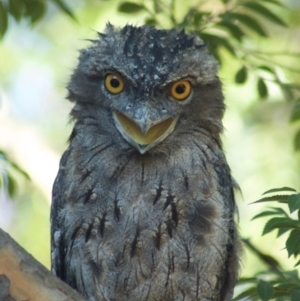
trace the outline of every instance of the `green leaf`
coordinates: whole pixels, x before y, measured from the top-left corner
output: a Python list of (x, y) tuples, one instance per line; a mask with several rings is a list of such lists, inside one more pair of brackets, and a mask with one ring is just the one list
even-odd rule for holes
[(289, 257), (293, 254), (298, 252), (300, 249), (300, 230), (293, 230), (290, 235), (286, 242), (286, 246), (288, 253), (288, 257)]
[(262, 65), (260, 66), (257, 67), (257, 68), (268, 72), (272, 74), (273, 75), (274, 74), (274, 70), (268, 66)]
[(264, 2), (268, 2), (282, 7), (287, 7), (284, 5), (280, 2), (276, 0), (264, 0)]
[(290, 228), (279, 228), (277, 233), (277, 237), (279, 237), (285, 233), (291, 230)]
[(300, 260), (298, 260), (296, 264), (293, 266), (295, 267), (300, 265)]
[(252, 10), (259, 13), (271, 21), (285, 27), (287, 27), (286, 23), (276, 15), (267, 8), (264, 6), (256, 2), (248, 1), (250, 2), (241, 3), (241, 5), (251, 9)]
[(262, 301), (267, 301), (272, 297), (274, 290), (272, 285), (268, 282), (261, 280), (260, 280), (257, 286), (257, 292), (260, 297)]
[(259, 95), (262, 98), (264, 98), (268, 96), (268, 90), (266, 85), (263, 79), (261, 78), (260, 77), (257, 83), (257, 87)]
[(198, 12), (195, 12), (193, 20), (193, 23), (197, 29), (199, 27), (202, 21), (202, 19), (205, 14), (202, 13), (202, 12), (196, 11)]
[(7, 177), (8, 181), (7, 182), (7, 186), (8, 192), (10, 197), (13, 198), (15, 196), (17, 188), (17, 185), (15, 179), (8, 173), (7, 172)]
[(298, 277), (299, 279), (298, 275), (298, 271), (296, 270), (292, 270), (290, 271), (285, 271), (284, 274), (288, 276), (288, 277), (293, 279), (295, 280), (299, 280)]
[(24, 3), (20, 0), (9, 0), (8, 5), (8, 9), (10, 14), (14, 17), (16, 21), (20, 21), (21, 18), (24, 11)]
[(299, 151), (300, 149), (300, 129), (295, 136), (294, 141), (294, 147), (296, 151)]
[(291, 294), (291, 301), (299, 301), (300, 299), (300, 289), (296, 290), (293, 290)]
[(59, 0), (52, 0), (61, 10), (69, 16), (75, 21), (77, 21), (77, 20), (75, 16), (68, 6), (63, 2), (65, 1)]
[(1, 0), (0, 3), (0, 40), (3, 37), (7, 29), (8, 25), (8, 18), (6, 9), (3, 2)]
[(254, 216), (251, 220), (255, 220), (255, 219), (267, 216), (278, 215), (278, 212), (274, 211), (266, 211), (262, 212)]
[(277, 188), (271, 189), (263, 193), (263, 195), (270, 193), (279, 192), (288, 191), (295, 192), (297, 191), (293, 188), (287, 187), (283, 187), (281, 188)]
[(145, 24), (150, 26), (154, 26), (158, 24), (157, 23), (155, 19), (153, 18), (146, 18), (145, 20)]
[(275, 196), (265, 197), (264, 197), (250, 204), (260, 203), (264, 202), (277, 201), (281, 203), (287, 203), (287, 198), (288, 200), (289, 195), (273, 195)]
[(17, 171), (24, 176), (27, 180), (31, 180), (31, 179), (28, 173), (18, 165), (16, 163), (9, 161), (10, 165)]
[(257, 294), (257, 288), (255, 287), (251, 287), (247, 289), (238, 295), (234, 298), (231, 300), (234, 301), (247, 300), (252, 300)]
[(293, 194), (288, 197), (288, 204), (290, 211), (290, 213), (294, 212), (296, 210), (300, 209), (300, 194)]
[(271, 219), (266, 223), (262, 233), (262, 235), (264, 235), (270, 232), (275, 229), (280, 228), (286, 228), (295, 229), (295, 228), (300, 230), (300, 225), (299, 221), (284, 217), (275, 217)]
[(44, 1), (36, 0), (23, 0), (26, 7), (24, 15), (27, 16), (29, 16), (31, 19), (31, 23), (34, 23), (40, 19), (41, 19), (44, 14), (46, 10), (46, 5)]
[(245, 83), (245, 82), (247, 79), (247, 69), (244, 65), (240, 70), (239, 69), (235, 76), (235, 82), (240, 84)]
[(292, 122), (298, 121), (300, 118), (300, 104), (296, 104), (293, 109), (290, 120)]
[(253, 18), (248, 15), (241, 13), (232, 13), (228, 14), (228, 17), (238, 20), (241, 23), (249, 28), (254, 31), (261, 36), (266, 37), (268, 36), (260, 24)]
[(235, 55), (235, 51), (231, 44), (230, 45), (229, 39), (224, 38), (216, 35), (205, 33), (201, 33), (201, 38), (206, 42), (208, 42), (210, 48), (211, 48), (212, 52), (215, 52), (218, 48), (222, 46), (228, 50), (234, 57)]
[(131, 2), (124, 2), (120, 4), (118, 8), (118, 11), (124, 13), (136, 13), (141, 11), (145, 8), (142, 5)]
[(223, 27), (229, 31), (233, 37), (240, 41), (242, 40), (242, 38), (245, 34), (240, 28), (240, 27), (236, 25), (231, 22), (224, 20), (215, 24), (218, 26), (219, 26)]

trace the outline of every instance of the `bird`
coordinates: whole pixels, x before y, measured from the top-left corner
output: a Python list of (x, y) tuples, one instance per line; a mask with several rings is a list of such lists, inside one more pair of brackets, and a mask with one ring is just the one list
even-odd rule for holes
[(67, 86), (68, 98), (74, 105), (70, 114), (74, 124), (69, 140), (69, 144), (61, 159), (58, 173), (53, 186), (51, 212), (51, 257), (53, 273), (91, 301), (231, 301), (240, 270), (241, 245), (236, 222), (235, 184), (222, 147), (221, 136), (223, 130), (222, 119), (225, 107), (221, 81), (218, 76), (218, 63), (209, 52), (205, 43), (197, 35), (174, 29), (165, 30), (152, 27), (127, 25), (123, 27), (116, 27), (108, 23), (103, 33), (99, 33), (89, 46), (80, 52), (78, 65), (75, 69)]

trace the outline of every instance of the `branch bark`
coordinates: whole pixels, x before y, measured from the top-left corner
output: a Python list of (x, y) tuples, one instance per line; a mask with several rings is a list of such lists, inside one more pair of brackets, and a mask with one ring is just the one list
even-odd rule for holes
[(65, 283), (55, 276), (40, 263), (36, 260), (11, 238), (7, 233), (0, 229), (0, 301), (19, 301), (23, 300), (30, 301), (87, 301), (83, 297)]

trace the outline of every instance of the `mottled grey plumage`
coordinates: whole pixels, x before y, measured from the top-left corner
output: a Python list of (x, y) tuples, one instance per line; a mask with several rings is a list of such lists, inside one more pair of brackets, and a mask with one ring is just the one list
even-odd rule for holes
[[(59, 172), (54, 185), (51, 216), (52, 232), (52, 267), (57, 276), (68, 283), (91, 301), (109, 300), (122, 301), (186, 301), (203, 300), (227, 301), (231, 299), (239, 268), (239, 241), (234, 220), (235, 205), (233, 193), (233, 183), (220, 141), (224, 108), (221, 84), (216, 74), (218, 67), (214, 59), (208, 54), (202, 41), (197, 37), (173, 30), (158, 30), (153, 28), (127, 26), (118, 30), (108, 24), (105, 34), (99, 34), (99, 39), (81, 53), (78, 66), (74, 73), (68, 86), (70, 100), (76, 104), (70, 114), (76, 123), (70, 138), (70, 145), (61, 160)], [(179, 102), (169, 93), (173, 83), (182, 79), (191, 84), (192, 90), (187, 98)], [(111, 94), (105, 86), (106, 74), (118, 74), (124, 82), (123, 91)], [(144, 135), (151, 126), (165, 132), (144, 145), (134, 135)], [(183, 93), (186, 87), (181, 85), (177, 92)], [(173, 124), (162, 126), (164, 120)], [(141, 131), (132, 136), (130, 131)]]

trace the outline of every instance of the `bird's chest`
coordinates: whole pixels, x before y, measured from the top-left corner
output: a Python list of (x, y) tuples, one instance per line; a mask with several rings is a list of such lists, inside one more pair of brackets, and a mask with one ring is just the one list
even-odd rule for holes
[[(82, 175), (73, 185), (69, 192), (63, 214), (67, 230), (65, 239), (68, 243), (68, 266), (72, 275), (92, 274), (95, 270), (99, 272), (94, 284), (103, 289), (106, 296), (115, 296), (126, 293), (131, 297), (127, 300), (137, 300), (134, 296), (160, 293), (165, 296), (163, 300), (175, 300), (170, 294), (176, 294), (172, 287), (181, 284), (182, 290), (189, 290), (191, 283), (195, 284), (193, 298), (201, 293), (199, 286), (202, 280), (202, 291), (207, 286), (214, 287), (218, 285), (218, 277), (211, 277), (213, 283), (207, 283), (199, 278), (199, 273), (222, 273), (220, 266), (224, 260), (218, 251), (228, 243), (226, 208), (218, 187), (216, 175), (208, 163), (204, 166), (199, 155), (188, 158), (168, 158), (164, 160), (148, 160), (136, 159), (108, 164), (103, 160), (91, 170), (82, 169)], [(84, 280), (76, 285), (84, 287)]]

